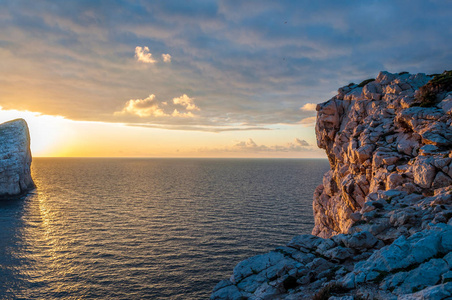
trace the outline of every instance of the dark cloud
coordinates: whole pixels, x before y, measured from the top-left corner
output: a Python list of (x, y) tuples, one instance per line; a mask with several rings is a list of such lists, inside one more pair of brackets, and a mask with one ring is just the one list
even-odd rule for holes
[[(308, 103), (318, 103), (328, 99), (339, 86), (376, 76), (380, 70), (437, 73), (451, 68), (452, 33), (450, 29), (450, 16), (452, 5), (451, 1), (391, 0), (375, 1), (253, 1), (110, 1), (43, 1), (5, 0), (0, 13), (0, 105), (6, 108), (17, 108), (64, 116), (73, 119), (133, 123), (160, 126), (223, 128), (259, 128), (280, 123), (293, 124), (313, 117), (314, 112), (298, 109)], [(126, 102), (153, 93), (157, 99), (172, 99), (185, 94), (195, 99), (198, 106), (197, 118), (157, 118), (128, 114), (119, 118), (114, 113), (122, 110)], [(153, 58), (161, 63), (139, 63), (135, 57), (135, 47), (147, 47)], [(163, 63), (162, 54), (171, 54), (171, 63)]]

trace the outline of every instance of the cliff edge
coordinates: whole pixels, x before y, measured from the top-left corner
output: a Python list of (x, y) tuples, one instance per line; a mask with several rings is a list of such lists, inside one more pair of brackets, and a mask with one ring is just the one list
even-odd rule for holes
[[(437, 75), (435, 79), (424, 74), (411, 75), (406, 73), (394, 74), (382, 71), (376, 79), (361, 85), (352, 84), (339, 89), (339, 93), (330, 100), (317, 106), (318, 116), (316, 126), (317, 146), (326, 150), (330, 162), (331, 170), (323, 177), (323, 184), (319, 185), (314, 196), (314, 205), (315, 225), (312, 234), (326, 238), (341, 233), (347, 233), (351, 226), (363, 216), (365, 203), (379, 199), (380, 192), (389, 190), (427, 196), (442, 188), (452, 185), (452, 129), (451, 125), (452, 103), (452, 71)], [(444, 82), (440, 84), (441, 77)]]
[(328, 101), (317, 106), (318, 113), (316, 127), (318, 147), (325, 149), (331, 168), (324, 176), (322, 184), (316, 188), (313, 205), (315, 224), (312, 234), (296, 236), (285, 246), (241, 262), (234, 269), (231, 278), (220, 282), (214, 289), (211, 299), (444, 299), (452, 299), (452, 71), (434, 75), (381, 72), (376, 79), (366, 80), (359, 84), (350, 84), (338, 90), (338, 94)]
[(30, 145), (30, 138), (27, 123), (22, 119), (15, 120), (0, 124), (0, 198), (6, 198), (23, 194), (35, 187), (34, 183), (31, 177), (30, 167), (32, 160)]

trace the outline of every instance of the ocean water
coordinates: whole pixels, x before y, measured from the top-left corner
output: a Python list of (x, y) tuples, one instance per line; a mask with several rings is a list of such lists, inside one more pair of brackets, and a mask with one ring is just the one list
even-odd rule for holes
[(295, 235), (309, 233), (313, 226), (312, 193), (329, 167), (327, 160), (237, 159), (100, 159), (34, 158), (31, 172), (38, 189), (23, 199), (0, 202), (0, 299), (207, 299), (216, 283), (230, 276), (235, 265), (242, 260), (285, 244)]

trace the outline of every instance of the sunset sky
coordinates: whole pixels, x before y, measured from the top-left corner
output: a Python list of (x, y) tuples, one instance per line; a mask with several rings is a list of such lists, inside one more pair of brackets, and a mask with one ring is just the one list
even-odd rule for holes
[(215, 1), (211, 0), (147, 1), (72, 1), (0, 0), (0, 122), (23, 116), (30, 125), (33, 156), (221, 157), (325, 157), (316, 146), (314, 129), (315, 105), (334, 96), (338, 87), (376, 76), (380, 70), (437, 73), (452, 68), (452, 0), (425, 1), (301, 1)]

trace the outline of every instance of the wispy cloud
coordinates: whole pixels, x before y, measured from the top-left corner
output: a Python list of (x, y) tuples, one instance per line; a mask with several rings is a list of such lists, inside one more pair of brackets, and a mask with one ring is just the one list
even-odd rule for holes
[(132, 99), (127, 101), (121, 111), (116, 112), (113, 114), (117, 116), (124, 115), (135, 115), (141, 118), (152, 117), (165, 117), (188, 118), (192, 118), (196, 116), (190, 111), (199, 111), (200, 109), (195, 104), (193, 99), (184, 94), (179, 97), (173, 98), (171, 102), (163, 101), (157, 101), (156, 96), (153, 93), (146, 98), (142, 99)]
[(314, 127), (316, 122), (316, 117), (310, 117), (302, 119), (299, 123), (303, 125), (305, 127)]
[(153, 64), (157, 62), (157, 61), (152, 58), (152, 54), (149, 52), (149, 48), (147, 47), (143, 47), (137, 46), (135, 49), (135, 56), (137, 60), (137, 61), (146, 63)]
[(222, 132), (241, 131), (270, 131), (270, 128), (262, 127), (246, 127), (242, 126), (238, 127), (230, 126), (226, 126), (192, 125), (173, 125), (169, 124), (161, 125), (142, 123), (129, 123), (128, 126), (138, 127), (151, 128), (174, 130), (190, 131), (209, 132), (218, 133)]
[(248, 152), (252, 153), (273, 152), (297, 152), (312, 151), (317, 149), (304, 140), (299, 139), (295, 138), (293, 142), (290, 142), (283, 145), (273, 145), (269, 146), (261, 144), (262, 145), (257, 144), (252, 138), (247, 139), (249, 140), (235, 142), (233, 145), (227, 146), (220, 148), (201, 148), (197, 150), (200, 152), (239, 152), (244, 153)]

